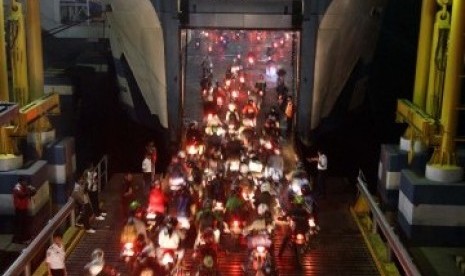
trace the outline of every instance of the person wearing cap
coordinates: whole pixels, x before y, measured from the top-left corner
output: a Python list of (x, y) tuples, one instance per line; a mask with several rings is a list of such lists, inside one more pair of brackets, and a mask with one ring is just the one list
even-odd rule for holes
[(31, 198), (36, 192), (35, 188), (27, 185), (26, 179), (23, 177), (19, 177), (18, 182), (13, 189), (13, 202), (15, 210), (15, 226), (16, 234), (14, 237), (14, 242), (22, 243), (26, 243), (30, 237), (29, 226), (29, 219), (28, 210)]
[(48, 271), (48, 276), (63, 276), (67, 275), (67, 272), (65, 264), (65, 259), (66, 255), (64, 246), (62, 242), (62, 234), (55, 232), (52, 237), (53, 242), (47, 250), (46, 255), (46, 260)]

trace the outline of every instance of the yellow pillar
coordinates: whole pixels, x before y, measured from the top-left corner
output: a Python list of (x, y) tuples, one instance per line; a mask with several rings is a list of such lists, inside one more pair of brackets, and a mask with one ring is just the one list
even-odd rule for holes
[(431, 42), (432, 45), (429, 63), (430, 64), (426, 98), (425, 112), (436, 120), (440, 120), (441, 103), (444, 86), (445, 65), (442, 65), (446, 62), (447, 53), (447, 49), (446, 45), (440, 45), (439, 41), (440, 30), (445, 31), (450, 30), (450, 15), (445, 9), (436, 13), (436, 21), (433, 28), (433, 34)]
[(44, 95), (44, 84), (43, 61), (41, 30), (40, 17), (40, 0), (27, 0), (26, 25), (26, 35), (28, 66), (29, 93), (29, 101), (32, 101)]
[(460, 100), (460, 75), (462, 70), (464, 49), (465, 16), (465, 1), (454, 1), (452, 6), (451, 27), (450, 31), (448, 53), (445, 81), (443, 101), (441, 116), (441, 123), (443, 127), (443, 133), (441, 147), (441, 162), (446, 165), (455, 165), (455, 141), (458, 122), (458, 112), (457, 108)]
[(4, 17), (3, 0), (0, 0), (0, 101), (5, 101), (5, 102), (9, 101), (8, 82), (7, 67), (5, 41), (5, 34)]
[(26, 43), (25, 24), (22, 9), (22, 4), (14, 0), (12, 3), (10, 19), (9, 17), (10, 25), (9, 34), (12, 38), (10, 56), (11, 54), (11, 66), (12, 70), (13, 90), (14, 99), (20, 106), (24, 106), (29, 102), (28, 97), (28, 85), (27, 64)]
[(425, 110), (426, 98), (426, 94), (428, 83), (429, 68), (430, 64), (431, 45), (436, 7), (436, 0), (423, 0), (421, 12), (421, 18), (417, 54), (416, 71), (414, 88), (413, 103), (423, 110)]

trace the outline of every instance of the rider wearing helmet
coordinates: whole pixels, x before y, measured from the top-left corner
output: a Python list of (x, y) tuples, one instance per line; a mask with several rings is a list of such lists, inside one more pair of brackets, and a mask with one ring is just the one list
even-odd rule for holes
[(161, 188), (161, 185), (160, 180), (156, 180), (151, 190), (149, 195), (148, 210), (149, 211), (162, 214), (165, 213), (165, 205), (166, 207), (168, 201), (167, 200)]
[(232, 192), (230, 197), (228, 199), (225, 206), (225, 219), (229, 220), (231, 216), (238, 216), (242, 218), (244, 214), (245, 203), (242, 197), (242, 191), (240, 186), (236, 186)]
[(178, 265), (182, 259), (184, 255), (184, 249), (179, 248), (181, 240), (181, 237), (176, 229), (177, 223), (177, 219), (169, 216), (166, 219), (165, 227), (163, 227), (159, 234), (158, 239), (159, 248), (157, 250), (157, 258), (160, 260), (163, 256), (165, 250), (175, 250), (178, 257)]
[(257, 116), (258, 114), (258, 110), (253, 100), (249, 99), (248, 103), (243, 107), (242, 112), (242, 113), (246, 118), (254, 120)]
[(198, 234), (195, 242), (194, 247), (198, 247), (202, 233), (207, 229), (214, 229), (216, 228), (218, 223), (221, 222), (222, 219), (217, 212), (213, 212), (213, 205), (212, 200), (208, 199), (206, 200), (205, 200), (203, 204), (203, 208), (197, 213), (196, 220), (196, 227), (198, 230)]
[(236, 105), (234, 103), (230, 103), (228, 106), (228, 111), (226, 112), (225, 123), (229, 125), (238, 125), (240, 119), (239, 114), (236, 109)]
[(287, 245), (291, 238), (293, 231), (301, 231), (307, 233), (310, 227), (308, 222), (311, 217), (311, 213), (305, 207), (305, 200), (302, 196), (298, 195), (294, 197), (293, 202), (291, 210), (286, 215), (292, 220), (294, 225), (292, 231), (288, 231), (284, 238), (279, 250), (279, 256), (283, 256), (282, 255)]
[(260, 203), (257, 208), (257, 218), (248, 226), (243, 230), (247, 233), (251, 232), (260, 233), (266, 233), (270, 234), (274, 229), (274, 224), (271, 213), (269, 209), (269, 206), (263, 203)]

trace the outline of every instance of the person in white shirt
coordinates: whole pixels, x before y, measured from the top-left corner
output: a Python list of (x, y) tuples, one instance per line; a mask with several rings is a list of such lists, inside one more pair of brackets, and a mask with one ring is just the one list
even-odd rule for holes
[(65, 255), (66, 257), (64, 246), (62, 242), (62, 235), (58, 233), (53, 233), (53, 242), (47, 250), (46, 255), (46, 261), (48, 269), (48, 276), (66, 276), (67, 272), (65, 264)]
[(104, 220), (106, 215), (106, 213), (101, 211), (100, 207), (99, 196), (98, 177), (96, 169), (94, 168), (92, 162), (84, 173), (84, 177), (86, 178), (87, 191), (88, 191), (89, 198), (92, 208), (96, 220)]
[(159, 234), (158, 239), (159, 248), (157, 248), (157, 258), (159, 261), (162, 260), (164, 253), (167, 249), (174, 250), (177, 255), (177, 265), (182, 261), (184, 254), (184, 250), (179, 248), (181, 240), (181, 238), (179, 234), (175, 228), (175, 223), (174, 218), (168, 218), (167, 221), (166, 226), (161, 230)]
[(318, 157), (310, 158), (306, 159), (310, 162), (317, 162), (317, 166), (318, 172), (316, 184), (316, 195), (318, 196), (325, 197), (326, 195), (326, 174), (328, 166), (328, 162), (327, 157), (323, 152), (322, 150), (318, 150)]
[(144, 181), (144, 187), (145, 195), (148, 195), (149, 193), (152, 180), (152, 157), (150, 153), (146, 153), (145, 157), (142, 163), (142, 170)]

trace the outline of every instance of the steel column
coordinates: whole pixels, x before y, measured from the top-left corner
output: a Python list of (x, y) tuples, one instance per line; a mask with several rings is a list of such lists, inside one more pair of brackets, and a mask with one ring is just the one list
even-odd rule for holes
[(5, 35), (4, 17), (3, 0), (0, 0), (0, 101), (3, 101), (8, 102), (9, 100), (8, 81), (7, 68), (6, 54)]
[(40, 15), (40, 1), (36, 0), (27, 0), (26, 25), (26, 31), (27, 55), (29, 90), (30, 95), (28, 101), (32, 101), (41, 97), (44, 93), (44, 83), (43, 60)]
[(440, 156), (441, 154), (441, 163), (447, 165), (455, 165), (455, 142), (458, 120), (458, 112), (457, 108), (459, 104), (461, 87), (460, 78), (460, 74), (462, 70), (464, 49), (464, 44), (465, 18), (463, 17), (465, 14), (465, 1), (454, 1), (452, 7), (451, 25), (449, 43), (445, 81), (443, 101), (441, 116), (441, 121), (443, 128), (443, 132)]
[(425, 110), (426, 98), (426, 93), (428, 85), (428, 79), (430, 63), (431, 45), (433, 31), (433, 27), (435, 16), (436, 4), (435, 0), (423, 0), (421, 12), (421, 18), (418, 45), (415, 80), (414, 88), (413, 103), (423, 110)]
[(23, 5), (16, 0), (12, 1), (11, 13), (9, 20), (12, 26), (10, 28), (10, 32), (15, 32), (15, 34), (12, 38), (10, 54), (13, 86), (13, 93), (14, 101), (18, 103), (21, 107), (29, 103), (28, 82), (27, 57), (26, 44), (25, 23), (23, 13)]

